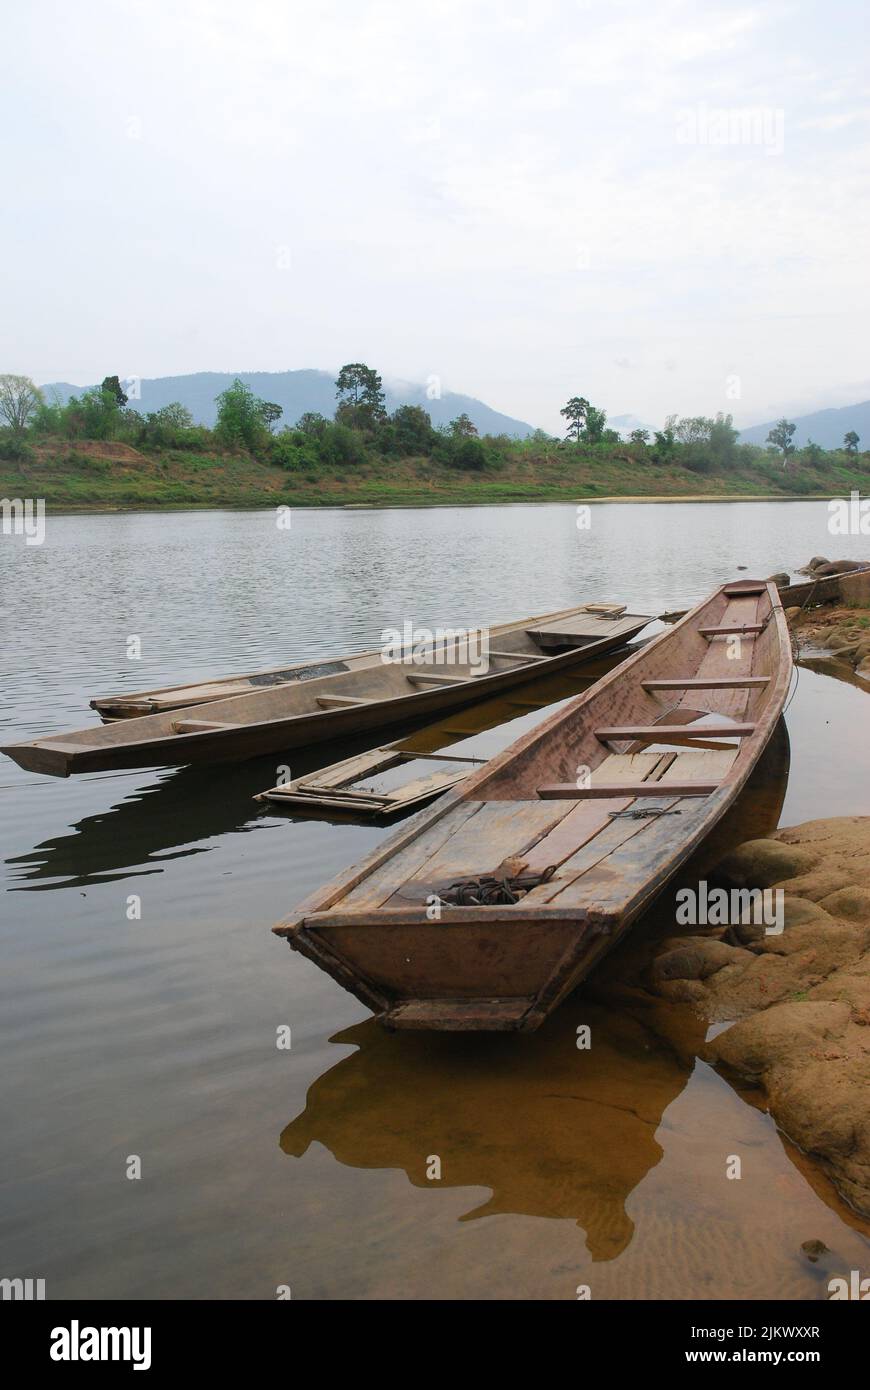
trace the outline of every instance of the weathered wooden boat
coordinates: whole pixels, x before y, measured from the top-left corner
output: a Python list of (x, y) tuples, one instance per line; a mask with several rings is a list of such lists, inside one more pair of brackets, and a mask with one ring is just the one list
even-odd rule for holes
[(849, 603), (870, 598), (870, 566), (833, 575), (815, 577), (801, 583), (795, 583), (779, 589), (780, 599), (784, 607), (801, 607), (810, 608), (829, 603)]
[[(134, 718), (207, 704), (292, 683), (307, 682), (334, 675), (365, 671), (383, 664), (383, 653), (379, 650), (323, 658), (294, 665), (144, 691), (97, 697), (89, 702), (106, 723), (121, 718)], [(588, 643), (602, 637), (620, 637), (627, 643), (640, 628), (631, 625), (634, 619), (642, 617), (642, 626), (652, 620), (649, 616), (627, 614), (625, 604), (588, 603), (580, 606), (487, 629), (490, 637), (507, 638), (526, 625), (538, 625), (535, 641), (526, 654), (539, 656), (548, 649)], [(448, 638), (441, 642), (421, 643), (413, 649), (425, 664), (439, 664), (439, 653), (452, 640)], [(510, 652), (491, 652), (495, 658), (509, 654), (519, 660), (522, 654), (509, 643)], [(560, 632), (558, 624), (564, 621), (569, 624)], [(608, 650), (607, 644), (597, 650)]]
[[(870, 564), (856, 564), (856, 568), (839, 573), (814, 577), (804, 582), (777, 585), (781, 602), (785, 608), (794, 607), (813, 607), (832, 602), (846, 603), (859, 601), (866, 602), (870, 595)], [(673, 623), (685, 616), (687, 609), (666, 612), (659, 615), (660, 621)], [(796, 573), (810, 573), (806, 569)]]
[(651, 621), (647, 615), (629, 614), (622, 605), (586, 605), (484, 629), (485, 641), (472, 645), (454, 634), (392, 659), (379, 650), (325, 663), (330, 669), (325, 674), (313, 666), (289, 668), (245, 692), (214, 700), (199, 686), (192, 705), (175, 709), (173, 702), (180, 689), (193, 693), (193, 686), (150, 694), (168, 697), (170, 707), (142, 716), (4, 746), (0, 750), (26, 769), (59, 776), (118, 768), (231, 761), (277, 752), (429, 717), (589, 659), (625, 644)]
[(791, 641), (775, 586), (764, 580), (725, 585), (637, 653), (429, 808), (362, 862), (313, 895), (273, 930), (353, 992), (393, 1029), (533, 1031), (617, 941), (711, 831), (741, 791), (781, 717), (792, 671)]

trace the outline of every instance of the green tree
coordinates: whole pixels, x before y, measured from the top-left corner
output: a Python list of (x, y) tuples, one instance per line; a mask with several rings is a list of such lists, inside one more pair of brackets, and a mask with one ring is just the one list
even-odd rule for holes
[(69, 437), (101, 440), (115, 438), (124, 421), (123, 411), (114, 393), (97, 387), (84, 391), (80, 397), (71, 396), (63, 413), (63, 430)]
[(576, 442), (580, 441), (586, 422), (587, 413), (591, 407), (589, 401), (585, 398), (575, 396), (569, 399), (566, 405), (560, 410), (560, 414), (568, 420), (568, 426), (565, 437), (572, 439)]
[(261, 417), (268, 431), (271, 433), (273, 424), (277, 422), (283, 415), (283, 409), (279, 404), (263, 401), (260, 404), (260, 411)]
[(781, 418), (769, 432), (767, 442), (782, 450), (784, 465), (790, 455), (796, 450), (792, 441), (796, 428), (795, 423), (789, 421), (785, 418)]
[(218, 409), (216, 433), (224, 443), (237, 447), (242, 446), (252, 450), (263, 443), (266, 433), (262, 412), (263, 402), (256, 397), (251, 389), (237, 377), (230, 386), (216, 398)]
[(397, 451), (404, 456), (426, 455), (430, 453), (434, 434), (430, 415), (422, 407), (414, 405), (404, 405), (396, 409), (390, 418), (390, 422)]
[(188, 429), (194, 427), (194, 420), (191, 412), (186, 406), (179, 402), (171, 402), (147, 417), (176, 430)]
[(467, 413), (462, 413), (449, 423), (449, 429), (452, 436), (457, 438), (466, 437), (477, 437), (479, 432)]
[(650, 435), (648, 430), (641, 428), (636, 428), (629, 433), (629, 442), (638, 445), (645, 445), (649, 442)]
[(653, 443), (654, 455), (657, 462), (664, 462), (669, 460), (674, 456), (676, 445), (676, 439), (672, 422), (676, 418), (672, 416), (667, 419), (662, 430), (654, 432), (654, 439)]
[(317, 437), (322, 436), (328, 427), (330, 422), (321, 413), (308, 411), (302, 414), (296, 424), (296, 430), (301, 432), (307, 436)]
[(0, 416), (16, 434), (23, 433), (43, 402), (42, 393), (29, 377), (12, 374), (2, 374), (0, 378)]
[(731, 414), (724, 415), (720, 411), (714, 420), (709, 421), (708, 436), (708, 446), (714, 465), (721, 468), (728, 466), (734, 462), (739, 432), (733, 427), (733, 418)]
[(337, 403), (336, 420), (353, 428), (373, 430), (386, 419), (385, 396), (380, 375), (363, 363), (352, 363), (342, 366), (335, 383)]
[[(194, 428), (194, 421), (191, 413), (181, 402), (171, 402), (154, 412), (148, 413), (139, 425), (138, 438), (141, 443), (167, 447), (188, 447), (197, 441), (189, 436)], [(202, 431), (196, 433), (201, 436)]]
[(101, 391), (111, 393), (114, 397), (119, 407), (123, 407), (127, 405), (128, 401), (128, 396), (123, 390), (118, 375), (104, 377), (101, 387)]
[(845, 448), (848, 453), (856, 453), (858, 449), (858, 445), (860, 441), (860, 437), (855, 430), (849, 430), (844, 437), (844, 444)]
[(605, 442), (607, 416), (605, 410), (588, 405), (586, 410), (585, 425), (583, 437), (586, 442), (593, 444)]

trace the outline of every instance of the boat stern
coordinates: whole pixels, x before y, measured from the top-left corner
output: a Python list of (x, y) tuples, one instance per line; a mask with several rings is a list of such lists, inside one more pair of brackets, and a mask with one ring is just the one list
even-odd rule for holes
[(582, 909), (538, 914), (525, 911), (519, 903), (508, 907), (442, 908), (438, 919), (428, 916), (438, 908), (376, 912), (317, 912), (273, 929), (376, 1012), (389, 1030), (482, 1031), (533, 1031), (582, 974), (582, 960), (610, 929), (608, 925), (591, 922)]

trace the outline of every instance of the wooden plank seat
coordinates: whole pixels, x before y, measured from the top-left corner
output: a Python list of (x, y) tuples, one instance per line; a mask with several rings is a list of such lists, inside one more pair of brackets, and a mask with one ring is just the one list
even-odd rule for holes
[(407, 674), (407, 680), (414, 684), (434, 685), (438, 686), (445, 685), (453, 685), (469, 681), (472, 678), (467, 676), (444, 676), (422, 673), (414, 673), (412, 674)]
[(665, 724), (610, 726), (594, 730), (595, 736), (602, 742), (626, 740), (654, 743), (679, 743), (690, 742), (696, 739), (742, 738), (751, 736), (756, 727), (754, 723), (735, 723), (687, 724)]
[[(537, 789), (538, 796), (542, 799), (604, 799), (621, 796), (639, 798), (663, 795), (661, 783), (645, 782), (630, 784), (615, 782), (593, 784), (586, 788), (578, 789), (575, 784), (547, 784)], [(717, 789), (719, 782), (686, 781), (669, 783), (667, 789), (669, 794), (677, 796), (707, 796)]]
[(370, 700), (358, 697), (337, 696), (322, 696), (316, 697), (316, 704), (322, 708), (327, 709), (348, 708), (371, 703)]
[(742, 635), (753, 636), (763, 631), (763, 624), (757, 623), (704, 627), (698, 629), (699, 635), (709, 638), (725, 635)]
[(172, 727), (176, 734), (213, 732), (238, 727), (232, 723), (190, 719), (173, 721)]
[(642, 797), (669, 795), (684, 796), (704, 796), (712, 794), (729, 771), (739, 750), (731, 748), (719, 751), (693, 749), (678, 753), (610, 754), (592, 774), (590, 786), (580, 788), (575, 784), (546, 784), (536, 790), (541, 799), (604, 799), (615, 796)]
[(663, 690), (680, 690), (705, 689), (716, 690), (761, 688), (769, 683), (769, 676), (750, 676), (719, 677), (689, 677), (646, 680), (641, 683), (643, 688), (648, 691)]
[(547, 657), (542, 654), (534, 654), (519, 652), (512, 652), (490, 649), (486, 655), (500, 659), (506, 659), (529, 662), (538, 662), (547, 660)]

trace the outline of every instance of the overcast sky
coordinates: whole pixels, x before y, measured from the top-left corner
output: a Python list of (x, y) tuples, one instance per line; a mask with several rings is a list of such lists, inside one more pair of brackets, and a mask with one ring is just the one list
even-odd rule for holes
[(674, 0), (399, 0), (326, 2), (151, 0), (31, 0), (4, 8), (0, 54), (3, 193), (0, 369), (86, 384), (110, 372), (148, 377), (204, 370), (280, 370), (366, 360), (388, 377), (441, 382), (546, 428), (559, 429), (558, 407), (573, 393), (656, 426), (666, 414), (733, 410), (738, 425), (870, 397), (867, 345), (870, 117), (867, 4), (840, 0), (746, 5)]

